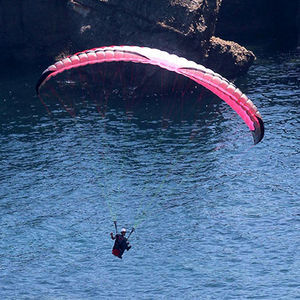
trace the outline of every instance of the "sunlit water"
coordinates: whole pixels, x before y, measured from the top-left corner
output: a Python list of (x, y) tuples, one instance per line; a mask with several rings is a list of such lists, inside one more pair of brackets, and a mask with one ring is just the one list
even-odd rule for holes
[[(34, 86), (41, 70), (2, 73), (0, 84), (0, 215), (0, 299), (99, 299), (103, 298), (148, 299), (167, 298), (204, 299), (293, 299), (299, 296), (300, 269), (299, 258), (299, 98), (299, 61), (295, 54), (259, 58), (248, 74), (235, 83), (258, 107), (264, 119), (266, 130), (265, 137), (259, 145), (252, 146), (251, 134), (235, 113), (215, 98), (195, 113), (174, 122), (138, 115), (130, 115), (124, 108), (113, 107), (103, 115), (89, 111), (76, 118), (58, 110), (50, 116), (35, 95)], [(111, 255), (112, 241), (109, 236), (115, 217), (120, 226), (137, 227), (131, 238), (132, 249), (124, 254), (123, 261)]]

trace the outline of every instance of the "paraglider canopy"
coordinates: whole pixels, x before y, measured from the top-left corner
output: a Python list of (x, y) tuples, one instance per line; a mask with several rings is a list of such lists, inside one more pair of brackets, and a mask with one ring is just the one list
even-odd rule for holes
[(205, 87), (227, 103), (243, 120), (249, 128), (253, 136), (254, 144), (258, 143), (263, 139), (264, 133), (264, 124), (261, 116), (256, 107), (248, 97), (239, 90), (236, 86), (220, 75), (205, 67), (192, 61), (186, 59), (160, 50), (145, 47), (129, 46), (111, 46), (107, 47), (96, 48), (80, 52), (65, 58), (48, 67), (42, 74), (36, 86), (37, 95), (39, 94), (42, 87), (52, 78), (61, 73), (71, 69), (90, 65), (113, 62), (130, 62), (154, 65), (159, 67), (182, 75)]

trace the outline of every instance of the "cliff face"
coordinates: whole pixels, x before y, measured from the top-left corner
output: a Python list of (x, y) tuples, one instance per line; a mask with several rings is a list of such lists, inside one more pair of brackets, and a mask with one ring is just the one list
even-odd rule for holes
[[(46, 65), (53, 62), (54, 58), (60, 54), (72, 53), (86, 49), (108, 45), (118, 45), (127, 44), (153, 47), (183, 56), (208, 66), (227, 77), (234, 77), (246, 71), (255, 59), (253, 53), (235, 43), (226, 43), (220, 39), (212, 38), (214, 33), (218, 14), (222, 0), (82, 0), (19, 0), (12, 1), (0, 0), (0, 48), (2, 54), (0, 60), (2, 65), (6, 62), (39, 63)], [(221, 65), (226, 60), (226, 69)]]
[(207, 48), (207, 44), (214, 31), (217, 15), (221, 1), (217, 0), (148, 0), (144, 1), (136, 0), (75, 0), (69, 2), (69, 8), (74, 10), (74, 15), (72, 21), (72, 36), (73, 44), (77, 48), (82, 48), (83, 44), (86, 48), (95, 47), (95, 40), (97, 45), (119, 44), (131, 44), (141, 46), (155, 47), (181, 55), (196, 59), (195, 58), (203, 56)]

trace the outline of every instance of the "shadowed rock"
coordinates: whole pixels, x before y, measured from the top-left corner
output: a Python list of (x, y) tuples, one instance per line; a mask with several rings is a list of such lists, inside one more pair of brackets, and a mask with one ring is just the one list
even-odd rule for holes
[(248, 70), (254, 59), (253, 53), (236, 44), (227, 44), (219, 38), (213, 38), (219, 9), (222, 1), (218, 0), (82, 0), (63, 0), (41, 1), (30, 0), (16, 1), (6, 1), (0, 0), (0, 6), (5, 13), (0, 15), (0, 25), (2, 29), (0, 35), (0, 45), (2, 55), (0, 59), (3, 63), (8, 61), (48, 64), (52, 63), (55, 57), (66, 55), (86, 49), (109, 45), (133, 45), (153, 47), (191, 59), (199, 63), (206, 64), (215, 71), (219, 72), (228, 77), (234, 77)]

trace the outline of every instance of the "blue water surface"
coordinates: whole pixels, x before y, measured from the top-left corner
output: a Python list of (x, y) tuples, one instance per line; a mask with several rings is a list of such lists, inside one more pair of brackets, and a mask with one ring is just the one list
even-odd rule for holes
[[(153, 115), (145, 109), (144, 114), (134, 114), (119, 106), (109, 108), (104, 115), (88, 108), (75, 117), (67, 114), (59, 104), (49, 115), (35, 94), (34, 86), (42, 69), (8, 70), (1, 75), (0, 90), (0, 299), (231, 299), (295, 299), (300, 296), (299, 229), (300, 214), (299, 205), (299, 94), (299, 59), (296, 54), (284, 54), (262, 55), (246, 75), (235, 83), (257, 106), (263, 117), (266, 129), (263, 141), (256, 146), (252, 145), (251, 134), (236, 113), (218, 99), (207, 96), (206, 104), (181, 118), (174, 120), (167, 114)], [(119, 227), (137, 227), (131, 238), (132, 249), (125, 253), (122, 260), (111, 256), (112, 242), (109, 235), (114, 230), (113, 219), (118, 219)]]

